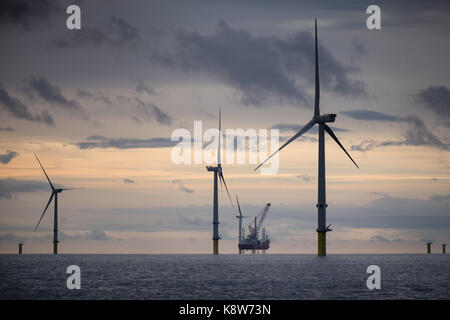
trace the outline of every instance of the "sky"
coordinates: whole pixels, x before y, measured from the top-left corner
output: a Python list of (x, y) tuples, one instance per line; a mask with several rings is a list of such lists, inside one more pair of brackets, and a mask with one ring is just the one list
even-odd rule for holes
[[(326, 136), (327, 222), (334, 231), (327, 234), (327, 253), (425, 253), (425, 241), (433, 241), (433, 252), (440, 252), (440, 244), (450, 242), (450, 78), (448, 74), (448, 36), (450, 3), (443, 1), (263, 1), (249, 0), (213, 1), (46, 1), (5, 0), (0, 3), (0, 35), (3, 42), (0, 59), (0, 253), (17, 253), (17, 243), (24, 242), (24, 253), (50, 253), (52, 249), (53, 205), (49, 207), (37, 231), (33, 231), (52, 192), (35, 157), (36, 152), (54, 185), (77, 189), (63, 192), (58, 198), (60, 247), (61, 253), (210, 253), (212, 249), (212, 214), (213, 176), (204, 163), (176, 164), (171, 159), (175, 144), (170, 138), (175, 129), (188, 129), (194, 139), (194, 121), (202, 121), (203, 129), (218, 128), (218, 115), (221, 108), (222, 129), (279, 129), (281, 143), (299, 131), (312, 117), (314, 105), (314, 18), (318, 19), (321, 112), (338, 114), (331, 128), (359, 166), (358, 170), (331, 138)], [(244, 215), (256, 216), (268, 201), (272, 204), (264, 225), (272, 240), (268, 253), (317, 253), (317, 130), (312, 130), (279, 152), (279, 173), (263, 176), (253, 163), (223, 164), (223, 173), (232, 197), (237, 193)], [(238, 222), (235, 202), (231, 207), (225, 188), (219, 186), (220, 253), (237, 253)], [(66, 29), (66, 7), (76, 3), (81, 8), (81, 30)], [(381, 8), (381, 30), (370, 30), (366, 27), (367, 7), (375, 3)], [(249, 157), (244, 148), (236, 148), (236, 153)]]

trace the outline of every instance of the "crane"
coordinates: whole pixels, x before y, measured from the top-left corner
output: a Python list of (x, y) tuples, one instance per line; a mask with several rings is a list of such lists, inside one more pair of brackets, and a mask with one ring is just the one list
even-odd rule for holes
[(266, 236), (265, 232), (265, 228), (262, 228), (262, 233), (263, 235), (261, 240), (258, 235), (260, 231), (266, 216), (270, 208), (271, 204), (267, 203), (264, 207), (254, 218), (254, 224), (248, 226), (249, 230), (249, 235), (244, 239), (240, 240), (238, 246), (240, 254), (242, 250), (251, 250), (253, 254), (260, 250), (264, 253), (266, 249), (270, 248), (270, 239)]
[(259, 218), (258, 221), (257, 226), (257, 230), (256, 230), (258, 233), (260, 229), (268, 212), (271, 205), (270, 203), (267, 203), (265, 207), (261, 210), (257, 217)]
[(255, 220), (254, 222), (255, 226), (254, 227), (250, 226), (249, 227), (250, 234), (251, 232), (256, 238), (267, 214), (271, 205), (270, 203), (267, 203), (263, 209), (259, 212), (257, 216), (255, 216)]

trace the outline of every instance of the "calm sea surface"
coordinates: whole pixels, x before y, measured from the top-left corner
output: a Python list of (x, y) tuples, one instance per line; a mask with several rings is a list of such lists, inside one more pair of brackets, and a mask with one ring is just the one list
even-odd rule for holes
[[(221, 255), (217, 256), (207, 255), (40, 255), (23, 254), (25, 255), (0, 255), (0, 299), (448, 299), (450, 295), (450, 255), (331, 255), (320, 258), (314, 255)], [(366, 270), (369, 265), (378, 265), (381, 269), (381, 290), (367, 290), (366, 285)], [(81, 290), (68, 290), (66, 284), (67, 277), (66, 268), (70, 265), (78, 265), (81, 269)]]

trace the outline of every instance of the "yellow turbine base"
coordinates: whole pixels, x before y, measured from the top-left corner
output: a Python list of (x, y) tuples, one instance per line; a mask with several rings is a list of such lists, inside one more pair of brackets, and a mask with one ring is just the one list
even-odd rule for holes
[(53, 252), (54, 254), (58, 254), (58, 244), (57, 243), (53, 243)]
[(318, 232), (318, 256), (326, 256), (326, 232)]
[(213, 240), (213, 253), (214, 255), (218, 255), (219, 253), (219, 251), (218, 240), (214, 239)]

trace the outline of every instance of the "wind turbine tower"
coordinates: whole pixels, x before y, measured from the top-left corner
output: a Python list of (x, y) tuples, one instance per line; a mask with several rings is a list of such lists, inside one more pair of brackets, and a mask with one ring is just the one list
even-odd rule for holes
[(219, 233), (218, 200), (218, 179), (220, 179), (220, 183), (224, 185), (233, 208), (234, 209), (230, 194), (229, 192), (223, 175), (221, 163), (221, 112), (219, 108), (219, 134), (218, 143), (217, 162), (217, 166), (207, 166), (207, 171), (211, 171), (214, 172), (214, 182), (213, 205), (213, 250), (213, 254), (215, 255), (219, 254), (219, 241), (220, 237)]
[(318, 56), (317, 25), (317, 20), (315, 20), (315, 95), (314, 114), (312, 120), (308, 123), (276, 151), (257, 167), (254, 169), (256, 170), (282, 149), (305, 133), (317, 123), (319, 127), (319, 140), (318, 153), (318, 202), (316, 206), (318, 209), (318, 226), (317, 230), (318, 236), (318, 256), (326, 256), (326, 233), (331, 230), (330, 225), (326, 226), (326, 207), (327, 209), (326, 198), (325, 155), (325, 131), (329, 134), (347, 155), (355, 165), (357, 168), (358, 166), (345, 149), (332, 130), (326, 123), (331, 122), (335, 122), (336, 114), (320, 114), (320, 106), (319, 108), (320, 96), (319, 65)]
[(431, 254), (431, 246), (432, 242), (428, 242), (426, 243), (427, 245), (427, 254)]

